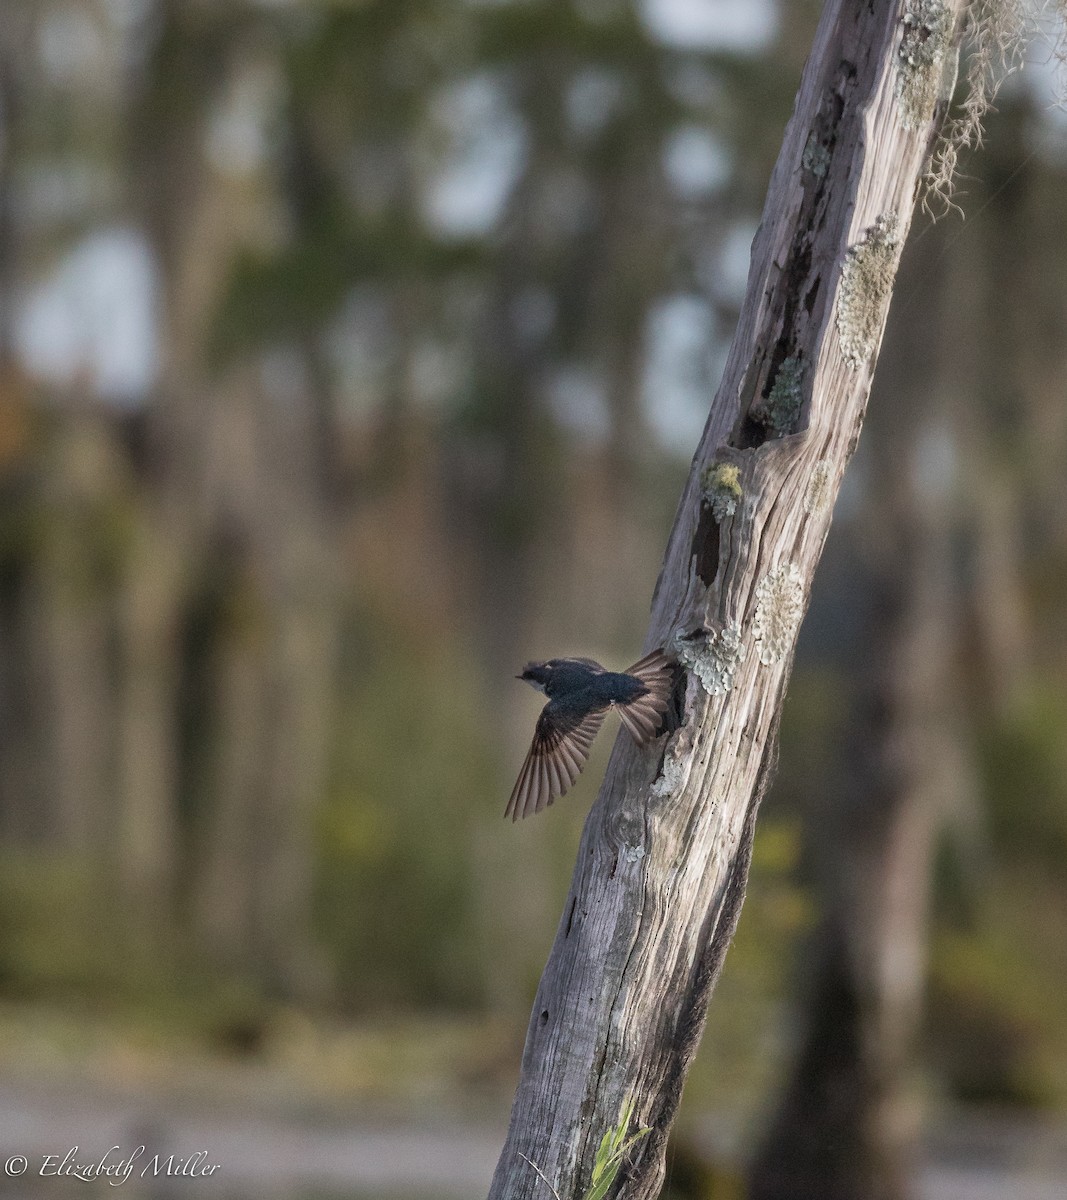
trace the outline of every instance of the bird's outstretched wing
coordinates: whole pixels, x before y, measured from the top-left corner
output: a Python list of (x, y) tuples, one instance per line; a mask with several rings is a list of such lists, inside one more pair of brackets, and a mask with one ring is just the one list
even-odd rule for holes
[(592, 743), (603, 721), (608, 706), (585, 714), (575, 714), (550, 703), (542, 711), (537, 723), (531, 748), (523, 764), (505, 812), (514, 821), (540, 811), (560, 796), (564, 795), (577, 779), (587, 760)]
[(662, 650), (655, 650), (640, 660), (625, 673), (636, 678), (646, 687), (647, 692), (633, 700), (616, 706), (622, 722), (639, 745), (643, 745), (654, 738), (661, 728), (663, 715), (668, 709), (673, 682), (673, 663)]

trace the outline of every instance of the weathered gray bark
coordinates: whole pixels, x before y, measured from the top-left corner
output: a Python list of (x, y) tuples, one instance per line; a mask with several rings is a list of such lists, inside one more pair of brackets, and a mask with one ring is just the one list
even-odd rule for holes
[(912, 7), (899, 0), (858, 5), (828, 0), (753, 248), (748, 294), (724, 374), (679, 508), (654, 602), (647, 646), (670, 645), (687, 668), (678, 729), (645, 753), (618, 739), (601, 793), (587, 821), (557, 937), (536, 998), (509, 1133), (489, 1195), (496, 1200), (546, 1196), (546, 1180), (562, 1198), (580, 1197), (589, 1183), (596, 1148), (628, 1097), (635, 1099), (634, 1121), (652, 1128), (633, 1150), (613, 1194), (650, 1198), (662, 1184), (666, 1140), (705, 1018), (709, 996), (735, 925), (745, 885), (756, 809), (772, 763), (778, 714), (808, 587), (826, 536), (833, 499), (860, 429), (898, 260), (952, 60), (963, 0)]

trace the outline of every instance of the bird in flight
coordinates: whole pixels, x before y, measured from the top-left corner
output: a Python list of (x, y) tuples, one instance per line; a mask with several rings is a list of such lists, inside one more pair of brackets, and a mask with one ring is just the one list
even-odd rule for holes
[(504, 815), (514, 821), (543, 809), (569, 790), (585, 765), (593, 741), (608, 710), (614, 707), (638, 746), (651, 741), (659, 732), (672, 688), (672, 662), (662, 650), (653, 651), (623, 673), (612, 672), (588, 658), (563, 658), (528, 664), (518, 677), (550, 697), (538, 719), (532, 744), (522, 767)]

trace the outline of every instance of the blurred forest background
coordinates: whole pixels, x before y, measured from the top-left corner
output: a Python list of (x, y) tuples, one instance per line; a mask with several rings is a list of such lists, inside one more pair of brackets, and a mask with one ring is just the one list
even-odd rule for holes
[[(606, 743), (572, 796), (519, 828), (500, 819), (540, 702), (513, 677), (527, 659), (579, 652), (621, 667), (636, 658), (667, 532), (743, 295), (751, 239), (821, 5), (769, 0), (7, 0), (0, 16), (0, 1080), (72, 1073), (149, 1089), (197, 1071), (228, 1079), (253, 1063), (257, 1086), (387, 1111), (507, 1112), (535, 983), (551, 942)], [(926, 1114), (979, 1105), (1044, 1118), (1067, 1109), (1067, 125), (1041, 43), (989, 116), (986, 147), (964, 163), (959, 215), (917, 220), (900, 276), (864, 438), (841, 497), (786, 706), (780, 773), (758, 834), (753, 882), (680, 1121), (707, 1158), (754, 1162), (754, 1194), (772, 1196), (777, 1156), (811, 1159), (864, 1104), (878, 1114), (891, 1160)]]

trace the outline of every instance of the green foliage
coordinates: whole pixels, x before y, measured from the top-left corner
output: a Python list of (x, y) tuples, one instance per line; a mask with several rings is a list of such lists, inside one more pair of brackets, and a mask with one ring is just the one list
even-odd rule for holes
[(145, 1030), (183, 1031), (216, 1052), (244, 1054), (257, 1049), (271, 1020), (271, 1006), (256, 984), (207, 964), (183, 938), (168, 933), (159, 922), (118, 903), (101, 875), (101, 866), (83, 853), (21, 849), (0, 855), (0, 997), (15, 1004), (61, 1006), (74, 1013), (104, 1012), (134, 1020)]
[(514, 552), (531, 543), (538, 532), (560, 520), (558, 488), (552, 485), (564, 456), (564, 441), (551, 418), (529, 402), (516, 403), (515, 391), (526, 384), (505, 372), (482, 369), (459, 398), (454, 412), (443, 432), (447, 453), (458, 459), (484, 453), (500, 457), (501, 463), (492, 483), (481, 477), (473, 481), (461, 474), (472, 516), (479, 523), (477, 532), (493, 548)]
[(962, 1102), (1033, 1108), (1067, 1105), (1067, 1027), (1064, 1023), (1067, 967), (1061, 915), (1067, 902), (1067, 887), (1054, 888), (1028, 870), (996, 869), (984, 881), (984, 901), (976, 918), (964, 927), (942, 927), (935, 933), (932, 949), (927, 1046), (929, 1058), (952, 1097)]
[(931, 958), (930, 1052), (950, 1093), (960, 1101), (1036, 1108), (1067, 1104), (1067, 1002), (1067, 946), (1064, 942), (1061, 915), (1067, 902), (1067, 722), (1067, 696), (1054, 684), (1045, 682), (1016, 703), (1007, 714), (988, 718), (977, 744), (989, 844), (996, 854), (976, 865), (944, 852), (939, 865), (939, 925)]
[(1067, 870), (1067, 726), (1067, 695), (1059, 688), (1048, 685), (1038, 688), (1004, 718), (989, 723), (978, 746), (991, 829), (996, 845), (1017, 859), (1039, 864), (1062, 878)]
[(296, 103), (361, 134), (373, 130), (377, 136), (392, 135), (409, 128), (423, 108), (427, 89), (441, 74), (441, 56), (451, 40), (447, 31), (456, 19), (439, 0), (369, 0), (359, 4), (306, 6), (298, 15), (280, 11), (277, 18), (285, 55), (287, 76)]
[(783, 713), (780, 741), (780, 767), (769, 803), (785, 812), (811, 812), (816, 820), (821, 819), (828, 787), (840, 765), (840, 740), (851, 702), (847, 679), (838, 671), (824, 664), (817, 665), (801, 662), (791, 677), (788, 701)]
[(139, 514), (136, 498), (131, 495), (117, 455), (112, 453), (106, 425), (65, 434), (57, 422), (40, 420), (33, 434), (34, 446), (25, 448), (26, 459), (20, 464), (14, 485), (0, 490), (0, 575), (24, 571), (32, 563), (48, 562), (67, 602), (75, 605), (92, 603), (112, 594), (123, 573), (135, 541)]
[(404, 274), (430, 282), (479, 262), (478, 248), (463, 241), (440, 243), (400, 216), (365, 220), (339, 204), (319, 200), (313, 213), (306, 214), (297, 238), (272, 254), (245, 252), (235, 260), (227, 289), (213, 321), (209, 354), (216, 367), (258, 346), (319, 334), (332, 321), (355, 286), (370, 283), (388, 289)]
[(428, 632), (414, 635), (380, 612), (364, 608), (349, 628), (346, 651), (350, 684), (344, 698), (332, 786), (319, 819), (320, 871), (317, 914), (322, 937), (334, 963), (341, 992), (355, 1008), (401, 1004), (468, 1006), (479, 999), (484, 976), (477, 960), (474, 910), (478, 875), (469, 853), (468, 825), (498, 815), (488, 802), (499, 791), (493, 760), (478, 724), (468, 666)]
[(104, 952), (110, 936), (99, 896), (99, 877), (85, 857), (57, 852), (6, 851), (0, 864), (0, 992), (27, 999), (83, 992), (89, 979), (113, 982), (114, 956)]
[(635, 1102), (631, 1096), (622, 1106), (618, 1124), (604, 1133), (596, 1153), (590, 1184), (582, 1200), (603, 1200), (616, 1178), (629, 1150), (651, 1131), (651, 1127), (641, 1126), (632, 1134), (628, 1135)]
[(758, 1108), (777, 1084), (782, 1065), (780, 1026), (795, 968), (796, 950), (815, 925), (817, 913), (812, 892), (798, 881), (802, 843), (800, 821), (771, 811), (762, 816), (757, 827), (747, 896), (733, 942), (714, 994), (714, 1019), (708, 1025), (687, 1082), (683, 1112), (725, 1108), (758, 1120)]

